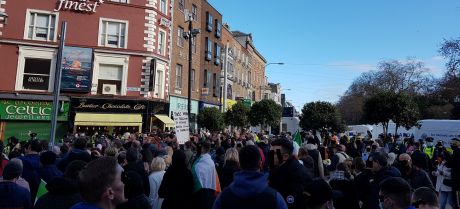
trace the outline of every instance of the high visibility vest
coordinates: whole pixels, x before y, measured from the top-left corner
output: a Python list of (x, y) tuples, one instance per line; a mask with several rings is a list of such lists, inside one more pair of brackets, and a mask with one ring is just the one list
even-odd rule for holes
[(432, 159), (433, 157), (435, 147), (426, 147), (424, 150), (424, 152), (428, 155), (429, 159)]

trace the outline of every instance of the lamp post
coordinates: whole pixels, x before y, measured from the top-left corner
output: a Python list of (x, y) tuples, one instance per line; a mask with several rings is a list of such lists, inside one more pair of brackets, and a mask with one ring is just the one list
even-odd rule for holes
[[(265, 68), (269, 65), (283, 65), (286, 63), (282, 62), (273, 62), (265, 64), (264, 69), (265, 72)], [(259, 87), (260, 91), (260, 100), (262, 100), (263, 96), (262, 90), (262, 86), (266, 87), (265, 86), (265, 82), (264, 80), (264, 85), (261, 84)]]
[[(193, 25), (192, 24), (193, 20), (192, 15), (190, 12), (187, 17), (189, 19), (185, 22), (188, 22), (188, 29), (189, 31), (182, 34), (185, 39), (188, 39), (189, 43), (189, 50), (188, 77), (188, 101), (187, 105), (188, 109), (187, 113), (188, 115), (189, 122), (190, 125), (191, 118), (191, 96), (192, 86), (191, 82), (192, 78), (192, 44), (196, 37), (200, 32), (200, 29), (193, 29)], [(189, 125), (189, 126), (191, 130), (191, 126)]]

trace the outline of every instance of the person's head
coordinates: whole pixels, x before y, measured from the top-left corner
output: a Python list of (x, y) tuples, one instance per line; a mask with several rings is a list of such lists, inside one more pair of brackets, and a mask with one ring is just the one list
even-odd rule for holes
[(73, 148), (76, 149), (82, 149), (80, 150), (86, 149), (87, 145), (87, 141), (86, 137), (79, 137), (75, 139), (73, 143)]
[(124, 187), (124, 193), (126, 198), (129, 199), (133, 198), (144, 193), (143, 182), (143, 180), (141, 176), (135, 171), (126, 171), (128, 172), (123, 172), (122, 179), (123, 183), (125, 184)]
[(23, 169), (23, 165), (21, 160), (17, 159), (11, 159), (6, 165), (3, 171), (3, 180), (11, 181), (15, 181), (16, 180), (22, 175)]
[(411, 156), (405, 153), (404, 153), (400, 155), (398, 159), (400, 161), (398, 161), (401, 167), (407, 169), (405, 168), (410, 169), (412, 166), (412, 161)]
[(397, 157), (395, 153), (391, 152), (392, 153), (388, 153), (388, 164), (389, 166), (393, 165), (394, 161), (395, 163), (396, 157)]
[(116, 148), (112, 146), (113, 147), (107, 147), (104, 152), (104, 156), (115, 157), (117, 156), (118, 152), (117, 148)]
[(158, 157), (154, 157), (156, 158), (153, 158), (151, 165), (151, 171), (153, 172), (160, 171), (164, 171), (166, 168), (166, 164), (164, 158)]
[(300, 159), (305, 158), (309, 156), (308, 151), (308, 149), (304, 146), (303, 146), (299, 148), (298, 155), (298, 159)]
[(284, 139), (276, 139), (270, 144), (272, 145), (270, 149), (270, 156), (269, 156), (273, 162), (275, 166), (277, 166), (284, 162), (290, 157), (292, 156), (294, 148), (292, 142), (288, 140)]
[(139, 160), (139, 156), (140, 154), (138, 150), (134, 148), (130, 147), (132, 148), (129, 148), (126, 152), (126, 159), (128, 163), (133, 162), (137, 162), (135, 161)]
[(172, 157), (172, 166), (177, 167), (186, 167), (186, 156), (184, 152), (184, 151), (179, 149), (174, 151)]
[(87, 164), (85, 168), (79, 173), (78, 183), (80, 192), (84, 200), (90, 204), (94, 204), (115, 208), (119, 204), (125, 201), (124, 192), (124, 184), (121, 177), (122, 175), (123, 169), (117, 162), (116, 158), (112, 157), (101, 157)]
[(72, 180), (77, 180), (80, 172), (87, 164), (85, 161), (79, 160), (75, 160), (68, 164), (67, 166), (64, 173), (64, 177), (65, 177)]
[(201, 154), (205, 154), (209, 152), (211, 147), (211, 143), (209, 141), (205, 140), (201, 142), (200, 141), (201, 149)]
[(46, 165), (51, 165), (55, 163), (56, 159), (56, 157), (57, 157), (55, 153), (51, 151), (47, 151), (40, 154), (40, 160), (41, 164), (45, 166)]
[(375, 173), (380, 171), (380, 170), (388, 165), (388, 158), (385, 153), (377, 152), (373, 152), (370, 157), (372, 164), (371, 171)]
[(456, 138), (452, 138), (450, 141), (450, 144), (451, 148), (460, 148), (460, 139)]
[(360, 172), (364, 170), (366, 166), (365, 162), (364, 161), (361, 157), (357, 157), (353, 159), (352, 165), (352, 169), (356, 170), (354, 171), (356, 172)]
[(237, 149), (235, 148), (230, 148), (225, 152), (224, 159), (224, 163), (226, 163), (228, 161), (233, 161), (237, 163), (239, 163), (239, 154)]
[(31, 154), (35, 153), (36, 154), (42, 151), (42, 144), (39, 140), (35, 139), (34, 140), (30, 140), (30, 141), (26, 143), (25, 148), (26, 154)]
[(436, 193), (433, 189), (426, 187), (421, 187), (417, 189), (413, 192), (412, 199), (412, 204), (415, 208), (424, 209), (433, 209), (438, 208), (438, 198)]
[(407, 181), (402, 178), (398, 177), (390, 177), (383, 181), (380, 185), (379, 200), (383, 207), (383, 209), (403, 209), (411, 205), (411, 188)]
[(249, 145), (242, 148), (239, 153), (240, 165), (242, 170), (257, 171), (261, 168), (262, 164), (260, 153), (258, 148), (254, 145)]
[(322, 179), (315, 179), (309, 183), (308, 186), (306, 186), (304, 191), (302, 195), (305, 200), (307, 208), (308, 209), (328, 209), (333, 207), (332, 199), (332, 195), (333, 193), (332, 189), (328, 183)]

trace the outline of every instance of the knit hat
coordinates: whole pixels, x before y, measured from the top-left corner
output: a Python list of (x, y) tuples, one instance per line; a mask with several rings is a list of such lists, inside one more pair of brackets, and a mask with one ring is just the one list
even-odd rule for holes
[(18, 162), (14, 160), (8, 162), (3, 171), (3, 179), (6, 180), (11, 180), (18, 177), (22, 174), (23, 168), (20, 162)]

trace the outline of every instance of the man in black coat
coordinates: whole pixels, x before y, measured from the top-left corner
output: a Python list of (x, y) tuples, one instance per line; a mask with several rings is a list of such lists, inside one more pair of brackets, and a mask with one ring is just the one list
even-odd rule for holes
[(91, 155), (86, 151), (87, 143), (88, 139), (84, 137), (80, 137), (80, 138), (75, 139), (72, 150), (57, 164), (58, 168), (63, 172), (65, 172), (67, 165), (76, 160), (80, 160), (86, 162), (90, 162), (91, 160)]
[(312, 178), (308, 171), (293, 155), (293, 142), (286, 139), (279, 139), (272, 142), (269, 157), (271, 169), (269, 180), (270, 186), (280, 192), (287, 204), (289, 209), (302, 209), (306, 208), (306, 202), (302, 195), (305, 187), (312, 181)]
[(130, 171), (134, 171), (138, 173), (141, 177), (143, 181), (144, 194), (149, 195), (150, 193), (150, 188), (149, 183), (148, 174), (144, 168), (144, 164), (143, 163), (140, 159), (140, 154), (138, 150), (132, 147), (127, 150), (126, 157), (127, 164), (123, 167), (125, 172)]
[(455, 202), (457, 202), (458, 196), (457, 198), (457, 193), (460, 189), (460, 143), (460, 139), (456, 138), (452, 138), (450, 143), (453, 153), (451, 157), (448, 161), (448, 165), (451, 169), (451, 175), (453, 183), (453, 186), (452, 186)]

